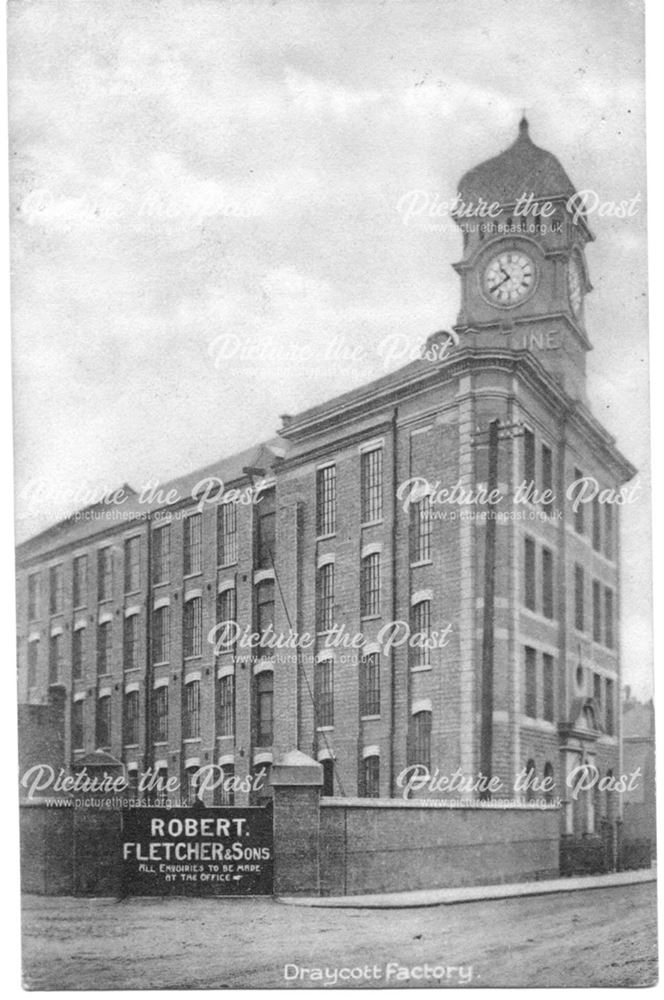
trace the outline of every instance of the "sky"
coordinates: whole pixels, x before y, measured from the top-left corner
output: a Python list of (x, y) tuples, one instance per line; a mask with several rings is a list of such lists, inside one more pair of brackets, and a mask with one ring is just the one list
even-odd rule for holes
[[(640, 696), (650, 695), (652, 667), (648, 539), (650, 534), (645, 142), (642, 5), (621, 0), (437, 0), (433, 2), (257, 2), (122, 0), (11, 0), (8, 4), (15, 462), (19, 541), (82, 505), (78, 500), (128, 481), (134, 488), (172, 478), (274, 435), (283, 413), (294, 413), (400, 366), (407, 354), (385, 350), (386, 338), (405, 352), (420, 346), (428, 334), (456, 322), (460, 281), (450, 265), (462, 255), (459, 231), (446, 214), (403, 218), (409, 192), (421, 191), (428, 210), (452, 199), (464, 171), (512, 143), (524, 108), (533, 141), (558, 156), (577, 188), (596, 192), (587, 259), (594, 290), (586, 302), (590, 406), (639, 470), (643, 500), (622, 511), (624, 678)], [(635, 207), (624, 219), (609, 213), (623, 201)]]

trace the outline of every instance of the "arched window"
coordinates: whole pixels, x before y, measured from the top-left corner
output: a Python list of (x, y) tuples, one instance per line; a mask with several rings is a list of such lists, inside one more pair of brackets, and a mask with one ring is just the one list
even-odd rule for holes
[(360, 614), (363, 618), (380, 615), (380, 553), (375, 552), (366, 556), (361, 562), (360, 597)]
[(412, 732), (409, 765), (420, 764), (430, 770), (431, 760), (431, 739), (432, 717), (431, 711), (424, 710), (412, 715)]
[[(548, 779), (547, 785), (553, 785), (554, 773), (553, 765), (548, 760), (544, 767), (544, 778)], [(553, 802), (554, 796), (552, 787), (549, 791), (548, 786), (544, 796), (547, 803)]]
[(426, 599), (419, 602), (413, 606), (411, 614), (412, 640), (418, 640), (411, 648), (412, 665), (430, 665), (430, 651), (427, 640), (430, 632), (431, 610), (431, 601)]
[(362, 773), (361, 796), (370, 798), (378, 798), (380, 793), (379, 789), (380, 767), (380, 760), (379, 756), (373, 754), (364, 758), (362, 762)]
[(535, 762), (533, 759), (528, 759), (526, 763), (526, 779), (528, 783), (526, 790), (526, 801), (532, 801), (535, 795), (535, 793), (532, 787), (532, 782), (536, 775)]
[(263, 747), (271, 746), (273, 742), (273, 709), (274, 687), (273, 674), (271, 670), (264, 670), (255, 676), (256, 736), (255, 742), (256, 746)]

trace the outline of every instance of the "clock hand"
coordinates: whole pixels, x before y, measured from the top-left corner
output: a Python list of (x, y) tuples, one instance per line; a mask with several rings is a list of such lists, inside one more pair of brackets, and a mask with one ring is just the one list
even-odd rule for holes
[(510, 275), (506, 274), (502, 281), (495, 285), (489, 288), (489, 292), (493, 292), (502, 286), (506, 281), (510, 279)]

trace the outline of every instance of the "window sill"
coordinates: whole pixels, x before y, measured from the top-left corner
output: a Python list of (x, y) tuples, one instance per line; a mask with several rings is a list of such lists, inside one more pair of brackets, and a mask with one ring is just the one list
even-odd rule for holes
[(186, 663), (196, 660), (200, 660), (202, 658), (202, 654), (201, 653), (197, 654), (193, 654), (187, 655), (183, 657), (183, 661)]
[(326, 540), (331, 539), (336, 537), (336, 531), (328, 533), (315, 536), (317, 542)]
[(140, 587), (137, 589), (129, 591), (125, 591), (125, 597), (132, 597), (140, 595), (142, 592), (140, 588)]
[(138, 749), (139, 745), (137, 742), (136, 742), (129, 744), (125, 744), (123, 745), (125, 750), (131, 750)]
[(227, 569), (234, 566), (237, 566), (239, 560), (235, 559), (232, 561), (220, 564), (218, 564), (217, 568), (218, 570)]
[(419, 665), (415, 665), (410, 668), (411, 673), (427, 672), (432, 670), (432, 664), (421, 664)]
[(154, 667), (158, 667), (169, 666), (171, 661), (167, 660), (165, 661), (157, 661), (152, 663), (153, 669)]
[(320, 733), (325, 732), (330, 732), (334, 730), (334, 725), (328, 725), (324, 726), (317, 726), (316, 731)]
[(166, 580), (154, 581), (152, 582), (152, 586), (155, 587), (166, 586), (170, 584), (170, 580), (168, 579), (164, 579)]
[(191, 737), (183, 738), (183, 743), (186, 744), (200, 743), (201, 742), (201, 738), (200, 736), (198, 737)]
[(79, 606), (74, 606), (73, 611), (75, 612), (79, 612), (87, 610), (87, 605), (77, 605)]
[(378, 526), (382, 526), (384, 523), (384, 518), (381, 517), (377, 519), (366, 521), (361, 522), (360, 527), (362, 529), (370, 527)]
[(183, 581), (190, 580), (203, 575), (202, 570), (197, 570), (199, 571), (194, 571), (183, 575)]
[(152, 747), (163, 747), (168, 746), (168, 741), (166, 740), (161, 740), (159, 741), (154, 741), (152, 745), (154, 746)]
[(369, 621), (378, 620), (382, 619), (382, 614), (378, 613), (366, 615), (361, 615), (360, 618), (361, 621)]
[(362, 722), (369, 721), (379, 721), (381, 717), (380, 714), (374, 714), (370, 715), (362, 715), (360, 718)]
[(235, 734), (227, 734), (225, 735), (219, 735), (217, 736), (217, 740), (234, 740), (235, 738)]
[(429, 558), (429, 559), (420, 560), (410, 563), (410, 569), (434, 565), (433, 564), (433, 560)]

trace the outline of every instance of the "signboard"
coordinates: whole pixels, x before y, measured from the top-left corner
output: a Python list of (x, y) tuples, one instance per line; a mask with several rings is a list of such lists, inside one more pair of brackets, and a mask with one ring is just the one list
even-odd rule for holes
[(125, 895), (268, 895), (272, 893), (273, 869), (273, 841), (272, 804), (265, 807), (230, 808), (138, 808), (124, 811), (121, 838), (123, 891)]

